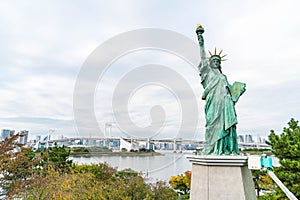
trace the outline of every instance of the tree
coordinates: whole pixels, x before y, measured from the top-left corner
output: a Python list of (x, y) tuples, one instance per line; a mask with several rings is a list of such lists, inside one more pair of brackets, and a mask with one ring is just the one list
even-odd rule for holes
[(21, 132), (16, 134), (11, 136), (12, 137), (7, 138), (0, 143), (0, 184), (2, 189), (0, 192), (0, 196), (4, 196), (9, 198), (24, 189), (35, 175), (36, 168), (39, 164), (41, 160), (40, 158), (36, 158), (34, 153), (28, 148), (23, 147), (23, 145), (18, 143), (18, 139), (24, 136)]
[(173, 190), (168, 187), (166, 183), (167, 182), (159, 181), (154, 184), (150, 184), (152, 192), (152, 196), (151, 199), (154, 200), (166, 200), (171, 199), (169, 200), (177, 199), (177, 193)]
[(114, 168), (113, 168), (106, 163), (101, 163), (99, 164), (89, 164), (91, 165), (84, 164), (80, 165), (76, 164), (73, 165), (72, 168), (74, 172), (80, 174), (89, 173), (93, 174), (96, 178), (98, 180), (105, 181), (111, 179), (113, 179), (116, 173), (118, 173), (116, 169)]
[[(298, 123), (299, 122), (292, 118), (288, 123), (288, 127), (285, 127), (280, 135), (276, 135), (272, 129), (269, 138), (269, 142), (267, 142), (272, 148), (273, 153), (279, 160), (281, 167), (274, 167), (274, 172), (276, 175), (283, 183), (296, 197), (300, 199), (300, 128)], [(274, 199), (283, 199), (287, 196), (281, 191), (278, 186), (275, 191), (276, 192), (272, 194)]]
[(68, 160), (68, 159), (70, 155), (70, 149), (64, 146), (61, 147), (56, 144), (55, 143), (54, 147), (50, 147), (47, 149), (45, 149), (45, 152), (42, 152), (43, 159), (46, 164), (48, 164), (50, 163), (54, 165), (55, 169), (63, 171), (68, 170), (72, 163), (72, 160)]
[(164, 183), (160, 182), (153, 184), (147, 184), (140, 174), (130, 169), (119, 171), (111, 167), (106, 163), (86, 165), (73, 164), (68, 159), (70, 151), (65, 147), (58, 147), (57, 145), (42, 152), (32, 152), (30, 148), (25, 148), (17, 142), (18, 138), (22, 136), (19, 133), (5, 140), (0, 143), (0, 180), (1, 188), (5, 190), (0, 192), (0, 199), (25, 199), (29, 200), (38, 199), (93, 199), (136, 200), (143, 199), (147, 200), (158, 199), (174, 199), (174, 191)]
[[(266, 170), (251, 170), (251, 171), (253, 178), (255, 188), (257, 192), (258, 198), (259, 199), (268, 199), (268, 193), (272, 193), (276, 190), (274, 189), (278, 186), (276, 184), (269, 175)], [(258, 196), (261, 194), (261, 191), (265, 192), (266, 193), (262, 196)]]
[(192, 176), (191, 171), (188, 170), (184, 172), (185, 176), (184, 177), (184, 181), (186, 185), (188, 190), (190, 190), (191, 182), (191, 174)]
[(104, 163), (105, 164), (79, 165), (74, 165), (70, 171), (65, 173), (61, 173), (51, 166), (51, 163), (47, 170), (46, 176), (42, 176), (38, 179), (35, 179), (26, 190), (15, 196), (24, 199), (32, 200), (37, 199), (95, 199), (132, 200), (138, 200), (142, 199), (146, 200), (175, 199), (176, 195), (172, 189), (168, 188), (165, 183), (160, 182), (156, 184), (146, 184), (142, 177), (136, 172), (127, 169), (118, 173), (117, 173), (115, 169)]
[(170, 185), (176, 190), (180, 190), (181, 191), (185, 194), (189, 193), (190, 189), (191, 179), (191, 171), (187, 171), (183, 173), (185, 174), (181, 174), (176, 176), (171, 176), (170, 180), (169, 181)]

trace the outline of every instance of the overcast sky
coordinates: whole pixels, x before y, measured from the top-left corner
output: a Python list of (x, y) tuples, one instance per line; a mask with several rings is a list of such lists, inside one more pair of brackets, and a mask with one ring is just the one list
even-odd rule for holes
[[(238, 134), (252, 134), (256, 136), (267, 136), (272, 128), (279, 134), (291, 118), (300, 119), (300, 63), (300, 28), (299, 1), (252, 0), (248, 1), (161, 1), (157, 0), (145, 1), (70, 1), (51, 0), (47, 1), (6, 1), (0, 2), (0, 97), (0, 129), (7, 128), (17, 130), (29, 129), (32, 139), (37, 135), (46, 135), (52, 128), (57, 136), (80, 135), (74, 121), (73, 106), (73, 93), (77, 77), (85, 61), (96, 48), (111, 38), (128, 31), (145, 28), (167, 29), (183, 35), (197, 42), (195, 31), (196, 24), (201, 23), (205, 29), (204, 37), (207, 50), (222, 49), (228, 60), (222, 63), (223, 73), (227, 75), (229, 82), (239, 81), (247, 84), (247, 90), (236, 105), (239, 124), (238, 125)], [(112, 132), (113, 136), (125, 136), (115, 119), (112, 109), (112, 99), (116, 86), (124, 75), (137, 67), (154, 63), (170, 67), (182, 76), (193, 90), (198, 104), (198, 116), (190, 115), (191, 120), (197, 118), (197, 131), (186, 135), (198, 138), (204, 138), (204, 103), (201, 99), (202, 88), (198, 74), (193, 68), (177, 57), (166, 52), (141, 50), (126, 55), (114, 62), (98, 81), (94, 96), (95, 113), (100, 130), (104, 130), (105, 122), (113, 123)], [(131, 119), (137, 126), (144, 127), (151, 124), (150, 109), (156, 105), (161, 105), (166, 113), (164, 127), (158, 133), (160, 137), (175, 137), (182, 123), (182, 109), (187, 108), (177, 103), (188, 104), (188, 102), (178, 98), (175, 93), (158, 84), (146, 84), (135, 90), (128, 103), (128, 112)], [(190, 127), (185, 128), (188, 133)], [(171, 80), (172, 76), (165, 77)]]

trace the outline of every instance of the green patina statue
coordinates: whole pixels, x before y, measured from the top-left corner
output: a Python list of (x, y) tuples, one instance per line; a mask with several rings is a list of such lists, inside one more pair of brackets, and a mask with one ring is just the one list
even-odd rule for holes
[(199, 25), (196, 30), (200, 47), (200, 51), (201, 61), (198, 68), (201, 76), (201, 83), (204, 88), (202, 99), (206, 101), (205, 108), (206, 123), (205, 144), (202, 154), (205, 155), (235, 155), (239, 154), (236, 128), (237, 120), (236, 112), (234, 107), (239, 98), (245, 91), (245, 83), (236, 82), (232, 85), (229, 84), (226, 77), (222, 72), (221, 67), (221, 62), (224, 56), (221, 56), (222, 50), (218, 55), (215, 48), (214, 54), (210, 52), (210, 57), (207, 59), (204, 46), (204, 40), (202, 35), (204, 31), (203, 26)]

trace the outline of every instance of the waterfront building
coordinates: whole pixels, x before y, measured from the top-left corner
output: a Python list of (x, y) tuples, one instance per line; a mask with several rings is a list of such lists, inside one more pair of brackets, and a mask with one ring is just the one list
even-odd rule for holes
[(238, 142), (244, 142), (244, 136), (243, 135), (239, 135), (238, 138)]
[(257, 142), (260, 143), (262, 143), (262, 139), (259, 135), (257, 138)]
[(139, 150), (139, 144), (138, 142), (131, 140), (133, 141), (127, 141), (122, 138), (120, 138), (120, 150), (125, 149), (127, 149), (127, 151), (134, 150)]
[(23, 131), (19, 131), (25, 136), (19, 138), (19, 143), (22, 144), (26, 144), (28, 140), (28, 135), (29, 131), (25, 130), (21, 130)]
[(35, 140), (38, 142), (39, 141), (41, 141), (41, 136), (39, 135), (37, 135)]
[(245, 142), (248, 143), (253, 143), (254, 142), (252, 136), (253, 135), (247, 134), (249, 135), (245, 135)]
[(6, 129), (2, 129), (1, 132), (1, 137), (0, 135), (1, 139), (2, 140), (3, 140), (9, 137), (15, 133), (15, 130)]

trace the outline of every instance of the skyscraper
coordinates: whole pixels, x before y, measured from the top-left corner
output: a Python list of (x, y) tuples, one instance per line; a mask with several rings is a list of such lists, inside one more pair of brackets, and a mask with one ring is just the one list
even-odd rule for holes
[(1, 132), (1, 140), (3, 140), (9, 137), (15, 133), (15, 131), (14, 130), (6, 129), (2, 129)]
[(248, 143), (253, 143), (252, 135), (248, 134), (250, 135), (245, 135), (245, 142)]
[(260, 143), (262, 143), (262, 139), (259, 135), (257, 138), (257, 142)]
[(28, 139), (28, 135), (29, 131), (25, 130), (21, 130), (23, 131), (19, 131), (25, 136), (19, 138), (19, 143), (22, 144), (26, 144)]
[(36, 141), (41, 141), (41, 136), (39, 135), (37, 136), (36, 137)]
[(239, 135), (238, 138), (238, 142), (242, 142), (243, 144), (244, 140), (244, 136), (243, 135)]

